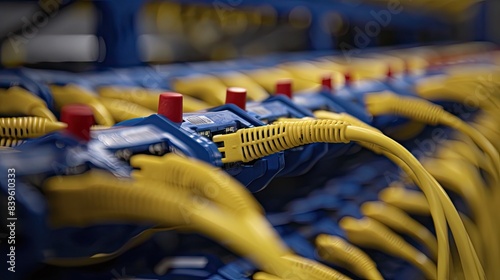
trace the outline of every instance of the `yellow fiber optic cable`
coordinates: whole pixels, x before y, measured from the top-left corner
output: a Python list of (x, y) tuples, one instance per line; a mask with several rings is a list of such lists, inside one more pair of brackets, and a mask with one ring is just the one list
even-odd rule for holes
[[(130, 102), (131, 102), (144, 107), (157, 113), (158, 108), (159, 98), (159, 94), (166, 91), (153, 90), (141, 88), (131, 87), (120, 87), (114, 86), (112, 87), (101, 87), (97, 89), (99, 96), (104, 97), (124, 100)], [(190, 96), (184, 95), (183, 98), (183, 112), (192, 112), (206, 109), (210, 107), (210, 105), (196, 98)]]
[(363, 215), (371, 218), (381, 223), (398, 232), (403, 233), (422, 243), (429, 251), (433, 259), (436, 259), (437, 253), (437, 241), (433, 234), (426, 228), (397, 207), (391, 206), (382, 202), (379, 201), (375, 202), (366, 202), (361, 207), (361, 211)]
[(401, 237), (382, 224), (370, 218), (365, 217), (359, 220), (351, 217), (346, 217), (339, 221), (340, 227), (344, 230), (349, 241), (360, 246), (376, 249), (401, 258), (406, 260), (422, 271), (427, 279), (438, 279), (436, 273), (436, 268), (434, 263), (422, 253), (409, 244)]
[(392, 140), (381, 134), (363, 128), (352, 126), (344, 122), (331, 120), (316, 120), (314, 121), (304, 121), (277, 123), (268, 126), (239, 130), (235, 133), (224, 135), (218, 135), (214, 137), (214, 142), (223, 142), (223, 146), (218, 149), (226, 155), (222, 162), (242, 161), (246, 162), (270, 154), (293, 147), (315, 142), (344, 143), (352, 140), (371, 143), (382, 147), (391, 153), (401, 158), (405, 164), (410, 166), (418, 179), (417, 183), (426, 194), (437, 231), (439, 251), (438, 258), (438, 272), (440, 279), (448, 273), (449, 255), (445, 217), (447, 218), (459, 248), (467, 275), (471, 277), (484, 278), (484, 273), (462, 223), (450, 199), (437, 182), (408, 151)]
[(145, 117), (156, 113), (156, 111), (153, 111), (141, 106), (134, 103), (123, 100), (103, 97), (100, 97), (98, 100), (102, 103), (105, 108), (109, 111), (115, 121), (118, 122), (136, 118)]
[(53, 114), (47, 107), (47, 104), (43, 100), (20, 87), (16, 86), (6, 89), (0, 89), (0, 114), (5, 115), (13, 116), (22, 115), (31, 116), (35, 116), (48, 119), (52, 121), (57, 121), (56, 117)]
[(403, 187), (397, 187), (391, 186), (384, 189), (379, 193), (379, 199), (384, 202), (400, 209), (411, 214), (424, 215), (430, 215), (429, 206), (424, 194), (422, 192), (410, 190)]
[(86, 89), (77, 85), (69, 84), (68, 85), (62, 86), (51, 85), (50, 87), (57, 109), (61, 110), (63, 106), (70, 104), (84, 104), (92, 108), (93, 113), (97, 123), (101, 125), (111, 126), (115, 124), (112, 116), (93, 93)]

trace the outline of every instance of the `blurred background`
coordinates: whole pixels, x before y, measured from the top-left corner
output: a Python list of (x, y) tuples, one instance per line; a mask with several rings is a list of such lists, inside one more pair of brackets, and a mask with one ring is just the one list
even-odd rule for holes
[(43, 68), (60, 68), (73, 71), (86, 70), (96, 67), (117, 67), (176, 62), (208, 60), (221, 60), (255, 56), (269, 53), (320, 50), (326, 51), (333, 50), (344, 52), (372, 47), (455, 42), (477, 40), (500, 42), (500, 32), (495, 28), (499, 23), (500, 1), (454, 0), (437, 1), (423, 0), (319, 0), (314, 1), (217, 0), (149, 1), (145, 0), (105, 1), (40, 0), (36, 1), (0, 1), (0, 11), (1, 65), (8, 67), (26, 65)]

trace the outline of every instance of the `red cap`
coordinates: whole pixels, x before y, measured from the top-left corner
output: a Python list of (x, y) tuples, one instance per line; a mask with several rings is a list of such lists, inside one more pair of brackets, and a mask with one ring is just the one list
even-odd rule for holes
[(353, 81), (352, 78), (352, 76), (350, 72), (346, 72), (344, 75), (345, 79), (345, 86), (351, 86)]
[(71, 104), (63, 107), (61, 113), (61, 121), (66, 123), (67, 125), (66, 131), (78, 138), (82, 140), (89, 141), (90, 139), (90, 130), (91, 126), (95, 124), (93, 113), (91, 107), (81, 104)]
[(394, 76), (394, 72), (393, 74), (392, 67), (389, 65), (388, 65), (386, 74), (386, 78), (389, 80), (393, 78)]
[(177, 123), (181, 123), (183, 119), (183, 97), (181, 94), (173, 92), (166, 92), (160, 94), (159, 98), (158, 113), (159, 114), (167, 118), (173, 122)]
[(321, 83), (323, 88), (325, 88), (329, 90), (332, 90), (333, 86), (332, 83), (332, 78), (330, 74), (325, 74), (322, 78)]
[(292, 80), (290, 79), (280, 79), (276, 84), (276, 89), (275, 94), (280, 94), (288, 96), (290, 98), (292, 98)]
[(233, 104), (244, 110), (246, 110), (246, 98), (247, 92), (245, 88), (237, 87), (228, 87), (226, 91), (226, 99), (225, 104)]

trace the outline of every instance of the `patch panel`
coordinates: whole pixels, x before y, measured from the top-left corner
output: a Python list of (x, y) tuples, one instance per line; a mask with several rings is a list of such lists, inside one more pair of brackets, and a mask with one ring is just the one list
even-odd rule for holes
[[(319, 92), (293, 92), (291, 83), (251, 75), (249, 70), (284, 68), (285, 55), (267, 64), (229, 66), (225, 63), (208, 65), (176, 65), (166, 74), (147, 67), (81, 75), (44, 71), (23, 70), (13, 73), (25, 75), (39, 87), (74, 82), (94, 91), (103, 86), (126, 86), (150, 89), (166, 88), (170, 79), (188, 77), (204, 72), (220, 82), (225, 91), (228, 84), (221, 79), (227, 69), (238, 72), (257, 85), (278, 84), (273, 96), (248, 102), (243, 90), (230, 88), (211, 101), (215, 106), (200, 111), (183, 113), (182, 95), (171, 93), (156, 95), (158, 110), (144, 117), (132, 117), (104, 129), (91, 128), (95, 114), (89, 107), (77, 122), (56, 106), (48, 109), (68, 125), (41, 137), (32, 137), (17, 147), (0, 151), (0, 167), (16, 169), (19, 221), (24, 220), (18, 237), (24, 241), (17, 252), (18, 268), (33, 278), (104, 279), (130, 277), (153, 279), (327, 279), (336, 276), (357, 279), (412, 279), (435, 278), (450, 273), (464, 273), (467, 278), (495, 278), (498, 272), (493, 264), (499, 253), (494, 206), (498, 199), (498, 147), (493, 143), (498, 131), (495, 120), (498, 84), (493, 80), (480, 80), (484, 73), (498, 75), (495, 65), (474, 64), (470, 62), (445, 65), (421, 75), (381, 75), (380, 79), (363, 79), (341, 86), (331, 86), (332, 80), (318, 75)], [(456, 94), (443, 95), (448, 101), (436, 103), (447, 106), (460, 102), (465, 95), (458, 88), (470, 89), (481, 83), (487, 83), (489, 91), (476, 96), (477, 106), (463, 109), (468, 114), (467, 124), (458, 118), (448, 124), (464, 134), (442, 126), (413, 128), (404, 117), (435, 124), (436, 104), (416, 98), (434, 89), (427, 82), (436, 78), (455, 87)], [(406, 149), (380, 134), (375, 127), (390, 134), (402, 127), (413, 132), (402, 144)], [(157, 206), (166, 209), (143, 216), (141, 211), (127, 213), (127, 209)], [(243, 146), (248, 147), (248, 160), (226, 160)], [(343, 142), (357, 139), (367, 151), (354, 144), (309, 143), (319, 140), (323, 142)], [(317, 55), (291, 57), (289, 61), (318, 61)], [(0, 176), (3, 195), (8, 196), (8, 174)], [(333, 120), (322, 120), (316, 110), (329, 110)], [(101, 196), (113, 201), (108, 189), (124, 201), (102, 202)], [(435, 100), (448, 88), (440, 86), (435, 92)], [(455, 74), (459, 67), (467, 67), (468, 75)], [(377, 101), (384, 108), (389, 111), (374, 110)], [(133, 203), (144, 197), (150, 198), (147, 203)], [(31, 235), (26, 229), (37, 227), (39, 231)], [(260, 216), (260, 204), (266, 212), (266, 219)], [(126, 199), (132, 199), (125, 207), (119, 208)], [(113, 216), (113, 223), (100, 221)], [(415, 114), (403, 108), (418, 108)], [(444, 254), (443, 246), (454, 249)], [(41, 270), (35, 268), (42, 262), (46, 263)], [(198, 90), (210, 85), (196, 84)], [(482, 70), (470, 70), (473, 64)], [(102, 175), (99, 169), (114, 175)], [(358, 74), (354, 66), (351, 75)], [(151, 79), (143, 79), (153, 72)]]

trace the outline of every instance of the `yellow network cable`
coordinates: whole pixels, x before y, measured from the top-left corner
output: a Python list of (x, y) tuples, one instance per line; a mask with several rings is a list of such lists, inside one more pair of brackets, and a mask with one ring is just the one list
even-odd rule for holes
[(83, 175), (69, 176), (48, 180), (44, 188), (49, 203), (52, 226), (86, 226), (102, 222), (117, 221), (125, 221), (139, 223), (156, 223), (160, 226), (181, 226), (186, 229), (202, 232), (233, 247), (236, 251), (254, 260), (261, 266), (270, 269), (270, 265), (274, 266), (270, 273), (276, 273), (281, 274), (290, 268), (282, 261), (278, 261), (281, 254), (259, 249), (252, 232), (242, 225), (239, 219), (233, 215), (229, 215), (222, 209), (218, 209), (209, 203), (205, 204), (204, 200), (197, 199), (187, 191), (173, 188), (163, 189), (159, 187), (153, 188), (146, 187), (141, 184), (119, 180), (113, 177), (92, 173)]
[(488, 182), (494, 182), (495, 174), (499, 173), (498, 172), (493, 165), (491, 161), (488, 160), (485, 154), (481, 152), (477, 146), (466, 136), (461, 136), (459, 135), (457, 139), (461, 140), (448, 140), (441, 144), (439, 148), (436, 152), (436, 158), (440, 158), (452, 160), (463, 159), (469, 162), (478, 168), (485, 171), (489, 175)]
[[(158, 110), (159, 96), (163, 91), (146, 89), (142, 88), (128, 87), (120, 87), (114, 86), (112, 87), (101, 87), (97, 89), (99, 96), (104, 97), (124, 100), (130, 102), (131, 102), (144, 107), (155, 112)], [(183, 112), (192, 112), (206, 109), (210, 107), (210, 105), (198, 99), (189, 96), (183, 95)]]
[(446, 188), (448, 188), (460, 195), (472, 210), (473, 216), (479, 230), (483, 242), (482, 246), (489, 249), (484, 251), (488, 254), (485, 265), (489, 278), (496, 279), (499, 272), (494, 265), (500, 257), (500, 246), (498, 243), (498, 234), (495, 227), (496, 221), (493, 216), (495, 212), (496, 208), (487, 193), (487, 188), (483, 183), (477, 171), (469, 165), (461, 161), (448, 162), (447, 160), (429, 159), (423, 162), (424, 167)]
[(437, 256), (437, 241), (433, 234), (425, 227), (416, 221), (399, 208), (378, 201), (376, 202), (366, 202), (361, 207), (361, 211), (364, 216), (369, 217), (381, 223), (398, 232), (403, 233), (422, 243), (429, 251), (434, 260)]
[(3, 115), (15, 116), (18, 115), (35, 116), (48, 119), (52, 121), (57, 121), (56, 117), (52, 113), (47, 107), (47, 104), (43, 100), (20, 87), (15, 86), (6, 90), (4, 89), (0, 89), (0, 114)]
[[(132, 157), (130, 163), (136, 169), (132, 173), (132, 177), (139, 182), (144, 181), (156, 181), (166, 185), (184, 189), (211, 200), (232, 210), (237, 214), (242, 215), (253, 213), (263, 214), (263, 210), (251, 194), (245, 188), (241, 188), (240, 184), (221, 170), (207, 164), (200, 163), (192, 159), (179, 157), (172, 154), (167, 154), (163, 157), (144, 155), (137, 155)], [(197, 173), (197, 177), (192, 175)]]
[(172, 82), (172, 86), (175, 91), (180, 93), (186, 95), (200, 99), (212, 106), (217, 106), (221, 105), (225, 103), (226, 93), (227, 86), (214, 76), (198, 74), (186, 77), (175, 78)]
[(246, 162), (259, 158), (263, 156), (294, 147), (316, 142), (345, 143), (351, 140), (370, 143), (382, 147), (392, 154), (397, 156), (416, 173), (417, 183), (426, 194), (437, 231), (439, 252), (438, 257), (438, 278), (445, 278), (448, 272), (449, 258), (448, 239), (445, 219), (447, 219), (454, 235), (460, 252), (461, 260), (464, 264), (465, 273), (470, 277), (484, 279), (484, 272), (457, 212), (448, 196), (437, 182), (420, 164), (409, 152), (397, 143), (383, 135), (369, 130), (353, 126), (341, 121), (324, 120), (316, 121), (304, 121), (277, 123), (266, 126), (239, 130), (235, 133), (224, 135), (218, 135), (214, 137), (214, 142), (224, 144), (218, 149), (225, 154), (223, 162), (241, 161)]
[(100, 97), (98, 100), (102, 103), (105, 108), (109, 111), (115, 121), (118, 122), (136, 118), (145, 117), (156, 113), (156, 111), (153, 111), (141, 106), (134, 103), (123, 100), (103, 97)]
[(57, 109), (61, 110), (63, 106), (70, 104), (84, 104), (92, 108), (96, 122), (101, 125), (111, 126), (115, 124), (113, 118), (109, 112), (92, 92), (84, 88), (77, 85), (69, 84), (68, 85), (62, 86), (51, 85), (50, 87)]
[[(252, 260), (265, 272), (287, 279), (287, 275), (292, 271), (297, 275), (298, 279), (342, 279), (342, 275), (331, 269), (315, 262), (291, 256), (288, 248), (277, 238), (277, 234), (271, 235), (261, 231), (262, 226), (253, 224), (257, 219), (246, 220), (247, 214), (243, 217), (224, 205), (214, 204), (212, 200), (201, 197), (190, 190), (201, 190), (204, 185), (191, 188), (187, 187), (171, 186), (161, 182), (152, 180), (141, 181), (131, 181), (121, 180), (106, 174), (91, 172), (87, 174), (48, 179), (44, 187), (44, 191), (48, 199), (52, 226), (86, 226), (102, 222), (117, 221), (125, 221), (139, 223), (155, 223), (162, 228), (166, 226), (175, 226), (180, 229), (201, 232), (225, 244), (238, 253)], [(261, 215), (260, 223), (271, 229), (272, 228)], [(191, 162), (187, 166), (192, 167), (195, 161), (188, 159), (181, 159)], [(204, 174), (214, 170), (206, 167)], [(172, 158), (178, 157), (172, 154)], [(242, 188), (240, 184), (235, 186)]]
[(0, 137), (27, 138), (33, 138), (42, 136), (48, 133), (63, 129), (67, 126), (65, 123), (57, 122), (53, 122), (48, 119), (39, 117), (15, 117), (11, 118), (0, 118)]
[(252, 277), (253, 280), (286, 280), (284, 279), (279, 277), (263, 272), (256, 272)]
[(229, 72), (225, 72), (220, 74), (217, 74), (217, 78), (221, 80), (225, 85), (227, 87), (241, 87), (247, 89), (247, 98), (252, 101), (260, 101), (270, 96), (267, 91), (261, 86), (249, 77), (240, 72), (234, 71)]
[(261, 68), (263, 69), (252, 70), (242, 72), (246, 75), (262, 86), (267, 92), (275, 94), (276, 83), (281, 80), (286, 79), (293, 79), (292, 88), (292, 92), (297, 92), (309, 90), (315, 90), (319, 89), (318, 85), (319, 81), (313, 82), (301, 79), (294, 78), (294, 75), (291, 73), (282, 69), (276, 68)]
[(351, 217), (346, 217), (339, 221), (340, 226), (345, 232), (347, 237), (351, 242), (361, 246), (380, 250), (392, 255), (399, 257), (406, 260), (415, 266), (424, 273), (426, 279), (437, 279), (435, 264), (421, 252), (409, 244), (401, 237), (382, 224), (370, 218), (365, 217), (359, 220)]
[(362, 250), (347, 242), (339, 237), (322, 234), (317, 237), (315, 242), (319, 256), (326, 261), (346, 268), (354, 273), (363, 279), (382, 280), (383, 278), (379, 271), (377, 269), (376, 263), (366, 254)]
[(382, 190), (379, 194), (379, 199), (384, 202), (388, 204), (398, 208), (404, 211), (412, 214), (421, 215), (430, 215), (430, 209), (429, 205), (425, 196), (422, 192), (410, 190), (404, 187), (400, 186), (390, 186)]
[[(425, 100), (409, 97), (403, 97), (390, 93), (383, 93), (379, 94), (373, 94), (365, 96), (366, 105), (368, 112), (375, 116), (387, 114), (395, 114), (401, 116), (407, 117), (427, 123), (431, 125), (445, 125), (453, 128), (469, 136), (488, 156), (497, 170), (500, 170), (500, 158), (498, 153), (490, 142), (480, 133), (475, 129), (457, 117), (447, 112), (439, 106)], [(495, 180), (498, 182), (499, 178), (499, 174), (495, 174), (496, 176)]]

